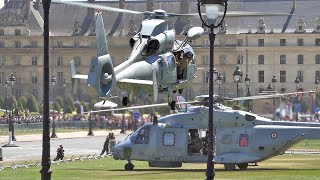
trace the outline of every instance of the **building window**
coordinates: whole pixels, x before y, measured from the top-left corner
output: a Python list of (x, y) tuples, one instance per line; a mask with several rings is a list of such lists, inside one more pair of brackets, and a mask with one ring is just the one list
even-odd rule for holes
[(280, 83), (285, 83), (286, 81), (286, 71), (280, 71)]
[(263, 83), (264, 81), (264, 71), (258, 71), (258, 81), (259, 83)]
[(37, 65), (38, 57), (34, 56), (32, 58), (32, 65)]
[(64, 82), (63, 73), (64, 72), (57, 72), (57, 83), (59, 83), (59, 84)]
[(37, 42), (38, 41), (32, 41), (31, 44), (32, 48), (37, 48), (38, 47)]
[(4, 36), (4, 30), (2, 29), (0, 29), (0, 36)]
[(243, 46), (243, 39), (237, 39), (237, 46), (241, 46), (239, 47)]
[(243, 64), (243, 55), (238, 55), (237, 58), (237, 63), (235, 64)]
[(304, 75), (303, 71), (298, 71), (297, 75), (300, 81), (300, 82), (304, 82), (304, 77), (303, 73)]
[(315, 45), (318, 46), (320, 46), (320, 39), (316, 39), (315, 41)]
[(209, 64), (209, 56), (207, 55), (203, 55), (202, 57), (201, 55), (201, 60), (203, 65), (205, 65)]
[(5, 64), (6, 57), (4, 56), (0, 56), (0, 66), (4, 66)]
[(203, 47), (207, 47), (210, 46), (210, 41), (207, 39), (206, 39), (202, 41), (202, 45)]
[(62, 48), (63, 46), (63, 42), (61, 41), (57, 41), (57, 48)]
[(15, 29), (15, 36), (20, 36), (21, 35), (21, 31), (19, 29)]
[(258, 46), (264, 46), (264, 39), (258, 39)]
[(298, 55), (298, 64), (304, 64), (304, 61), (303, 63), (304, 59), (303, 55)]
[(280, 39), (280, 46), (286, 46), (286, 39)]
[(37, 76), (32, 76), (32, 83), (35, 84), (37, 83)]
[(302, 39), (298, 39), (297, 41), (297, 45), (300, 46), (304, 46), (304, 40)]
[(57, 60), (57, 66), (62, 66), (63, 64), (63, 57), (59, 56)]
[(1, 84), (5, 82), (5, 73), (4, 72), (0, 72), (0, 82)]
[(0, 48), (4, 48), (4, 42), (2, 41), (0, 41)]
[(222, 55), (218, 58), (220, 59), (220, 64), (222, 65), (226, 64), (226, 55)]
[(79, 48), (80, 46), (80, 45), (79, 41), (74, 41), (74, 48)]
[(19, 56), (13, 56), (12, 58), (14, 61), (15, 65), (21, 65), (20, 61), (21, 63), (21, 57)]
[(280, 64), (286, 64), (286, 55), (280, 55)]
[(320, 64), (320, 54), (317, 54), (315, 57), (315, 64)]
[(202, 80), (203, 78), (202, 82), (204, 83), (208, 83), (209, 81), (209, 73), (206, 71), (202, 71), (202, 78), (203, 76)]
[(20, 48), (21, 46), (21, 42), (19, 41), (15, 41), (15, 48)]
[(259, 65), (264, 64), (264, 55), (259, 55), (258, 58), (258, 64), (261, 64)]
[(80, 66), (81, 64), (80, 58), (81, 57), (77, 56), (75, 57), (74, 58), (75, 66)]
[(320, 80), (320, 70), (316, 70), (318, 71), (315, 71), (315, 79), (316, 79)]

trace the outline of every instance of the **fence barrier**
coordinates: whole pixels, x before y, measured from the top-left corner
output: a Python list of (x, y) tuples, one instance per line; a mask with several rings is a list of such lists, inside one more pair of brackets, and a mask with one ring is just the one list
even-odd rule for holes
[[(79, 161), (83, 162), (83, 160), (89, 160), (94, 159), (94, 160), (99, 158), (103, 158), (111, 155), (104, 155), (102, 156), (95, 154), (92, 155), (90, 154), (86, 155), (80, 155), (79, 157), (75, 157), (74, 155), (69, 158), (65, 157), (63, 160), (51, 161), (51, 165), (52, 164), (60, 165), (60, 163), (66, 163)], [(29, 163), (27, 160), (24, 164), (17, 164), (13, 163), (10, 165), (4, 165), (0, 164), (0, 171), (2, 171), (6, 169), (11, 169), (15, 170), (18, 168), (27, 168), (35, 166), (40, 166), (41, 164), (40, 160), (33, 163)]]

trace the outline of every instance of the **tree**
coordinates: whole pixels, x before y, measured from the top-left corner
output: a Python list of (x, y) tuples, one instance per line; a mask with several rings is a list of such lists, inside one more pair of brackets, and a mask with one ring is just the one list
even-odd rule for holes
[(27, 100), (26, 99), (24, 96), (21, 96), (18, 100), (18, 105), (20, 108), (19, 103), (21, 103), (22, 107), (21, 105), (21, 109), (25, 109)]
[(61, 107), (57, 101), (55, 101), (54, 104), (54, 110), (60, 112), (61, 112)]
[(71, 112), (75, 110), (75, 107), (73, 98), (69, 95), (68, 95), (65, 100), (64, 102), (64, 106), (62, 107), (71, 106), (69, 107), (73, 110)]
[(92, 98), (89, 106), (91, 111), (92, 110), (94, 109), (94, 105), (98, 102), (96, 99)]
[(0, 107), (3, 108), (4, 108), (4, 104), (5, 106), (4, 101), (3, 97), (0, 97)]
[(73, 110), (71, 106), (67, 104), (65, 104), (63, 110), (64, 108), (64, 113), (72, 113)]
[(89, 107), (87, 103), (83, 101), (81, 101), (81, 104), (83, 107), (84, 112), (88, 112), (89, 111)]
[(62, 107), (63, 107), (63, 100), (61, 96), (57, 96), (55, 100), (58, 104), (59, 102), (59, 106)]
[(28, 108), (30, 112), (39, 112), (39, 108), (36, 100), (34, 96), (33, 95), (29, 97), (26, 104), (26, 108)]

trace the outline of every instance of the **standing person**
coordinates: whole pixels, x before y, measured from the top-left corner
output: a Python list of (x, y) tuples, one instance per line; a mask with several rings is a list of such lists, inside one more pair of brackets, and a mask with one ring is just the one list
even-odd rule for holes
[(110, 136), (110, 144), (109, 149), (110, 147), (110, 153), (112, 153), (112, 150), (116, 143), (115, 137), (114, 133), (111, 133)]
[(109, 133), (109, 134), (106, 138), (105, 142), (104, 143), (103, 149), (100, 155), (101, 157), (104, 153), (105, 151), (108, 156), (109, 152), (109, 145), (111, 133)]
[(55, 161), (59, 160), (63, 160), (64, 156), (64, 149), (62, 145), (60, 145), (60, 146), (57, 150), (57, 155), (55, 159), (53, 160)]

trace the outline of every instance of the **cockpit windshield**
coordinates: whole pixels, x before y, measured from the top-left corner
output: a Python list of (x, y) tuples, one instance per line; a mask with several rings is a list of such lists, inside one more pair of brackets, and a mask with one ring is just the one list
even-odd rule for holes
[(143, 126), (139, 129), (131, 136), (130, 137), (130, 141), (134, 143), (135, 144), (148, 144), (149, 140), (150, 131), (151, 127), (150, 125), (148, 126), (144, 125), (146, 126)]

